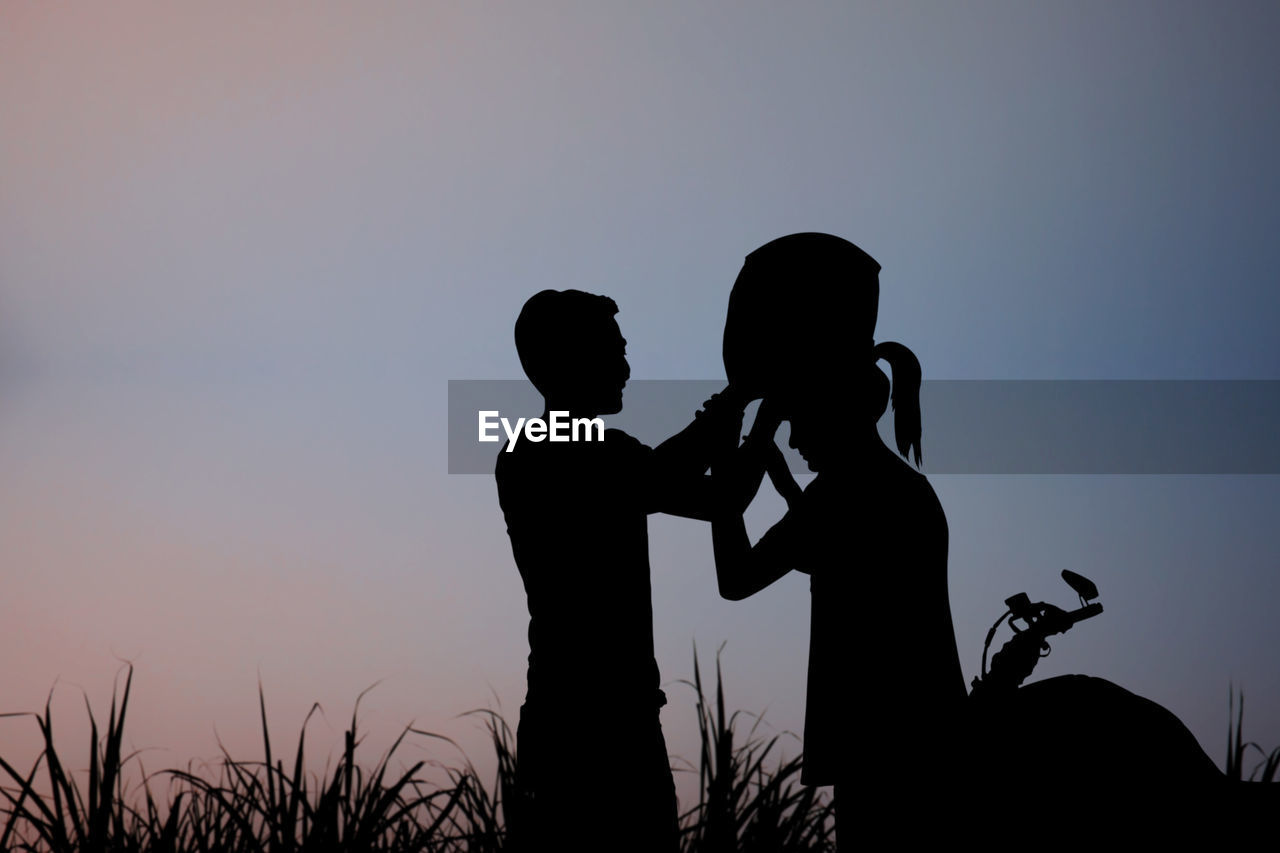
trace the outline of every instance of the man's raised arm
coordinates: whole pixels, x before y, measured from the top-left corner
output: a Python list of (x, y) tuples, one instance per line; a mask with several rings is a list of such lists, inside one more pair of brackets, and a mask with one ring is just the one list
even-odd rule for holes
[[(747, 402), (730, 386), (707, 401), (690, 426), (654, 449), (654, 506), (656, 511), (710, 522), (728, 508), (741, 513), (755, 497), (767, 468), (776, 463), (773, 435), (779, 424), (770, 407), (762, 403), (750, 433), (739, 446), (743, 410)], [(717, 470), (715, 477), (704, 474), (714, 464)]]

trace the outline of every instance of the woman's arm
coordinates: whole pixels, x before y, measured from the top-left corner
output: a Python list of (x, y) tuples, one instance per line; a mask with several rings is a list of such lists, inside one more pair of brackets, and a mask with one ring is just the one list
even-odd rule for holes
[[(803, 562), (797, 549), (802, 543), (798, 531), (801, 521), (800, 498), (802, 494), (789, 473), (777, 473), (777, 480), (783, 480), (783, 492), (790, 509), (753, 547), (750, 543), (742, 516), (744, 507), (730, 494), (720, 496), (717, 513), (712, 519), (713, 548), (719, 591), (722, 597), (731, 600), (742, 600), (768, 586), (792, 569), (798, 569)], [(785, 468), (785, 460), (771, 439), (767, 447), (754, 450), (769, 468), (772, 479), (779, 464)]]
[(793, 569), (798, 569), (802, 560), (796, 552), (798, 517), (790, 511), (764, 535), (754, 546), (750, 544), (741, 513), (727, 512), (712, 521), (713, 548), (719, 591), (724, 599), (736, 601), (744, 599), (767, 587)]
[(784, 499), (790, 510), (796, 506), (803, 491), (792, 475), (782, 451), (776, 444), (771, 442), (766, 452), (766, 470), (774, 488)]

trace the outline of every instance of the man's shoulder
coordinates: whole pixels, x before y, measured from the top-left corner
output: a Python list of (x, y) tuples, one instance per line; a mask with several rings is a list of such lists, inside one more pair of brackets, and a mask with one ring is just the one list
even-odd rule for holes
[(607, 472), (619, 466), (644, 465), (653, 451), (650, 447), (621, 429), (611, 428), (604, 430), (602, 439), (558, 442), (520, 440), (513, 445), (505, 442), (497, 455), (495, 474), (501, 488), (503, 483), (550, 477), (572, 476), (577, 472), (597, 474)]
[(538, 444), (525, 441), (516, 441), (513, 445), (508, 441), (503, 444), (497, 455), (494, 472), (500, 503), (505, 510), (510, 508), (509, 504), (520, 502), (527, 491), (531, 488), (543, 488), (549, 476), (548, 460), (539, 452), (530, 452), (530, 448), (537, 448)]
[(505, 441), (502, 445), (497, 454), (494, 471), (500, 485), (506, 479), (519, 469), (524, 461), (523, 454), (516, 455), (519, 450), (520, 444), (511, 446), (509, 441)]
[(612, 449), (622, 452), (632, 452), (643, 453), (651, 451), (650, 447), (623, 430), (615, 428), (609, 428), (604, 431), (604, 444)]

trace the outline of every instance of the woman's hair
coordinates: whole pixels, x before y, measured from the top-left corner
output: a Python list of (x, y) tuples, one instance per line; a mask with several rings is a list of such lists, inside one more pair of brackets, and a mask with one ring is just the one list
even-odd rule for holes
[(730, 382), (752, 397), (793, 384), (800, 375), (812, 374), (826, 364), (848, 362), (850, 351), (862, 351), (873, 341), (878, 305), (878, 272), (881, 265), (853, 243), (826, 233), (800, 233), (778, 238), (751, 252), (746, 258), (730, 294), (723, 341), (724, 365)]
[[(817, 385), (847, 382), (850, 375), (870, 380), (864, 400), (877, 417), (883, 413), (886, 392), (892, 403), (895, 420), (895, 439), (899, 453), (921, 465), (920, 363), (908, 348), (895, 342), (873, 343), (878, 312), (880, 263), (856, 245), (835, 235), (812, 232), (793, 234), (773, 240), (748, 255), (731, 292), (723, 342), (725, 368), (730, 381), (748, 395), (757, 396), (794, 389), (802, 376), (820, 380)], [(874, 363), (882, 359), (889, 363), (893, 376), (891, 385)]]
[(890, 399), (893, 407), (895, 440), (897, 449), (904, 458), (909, 458), (909, 453), (914, 449), (914, 462), (918, 468), (922, 462), (921, 443), (922, 428), (919, 395), (922, 376), (919, 361), (910, 349), (899, 343), (888, 341), (874, 345), (873, 355), (876, 360), (884, 360), (889, 363), (893, 376)]

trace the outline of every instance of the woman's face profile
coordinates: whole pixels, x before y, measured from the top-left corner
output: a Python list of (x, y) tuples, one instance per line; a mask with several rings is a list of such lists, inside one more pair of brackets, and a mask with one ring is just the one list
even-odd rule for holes
[(824, 467), (822, 463), (823, 457), (822, 449), (815, 440), (815, 432), (813, 420), (806, 414), (794, 413), (789, 417), (790, 429), (789, 446), (799, 452), (811, 471), (818, 472)]
[(799, 452), (811, 471), (818, 472), (828, 468), (833, 461), (838, 459), (841, 447), (848, 437), (844, 432), (846, 425), (838, 413), (844, 408), (838, 405), (831, 407), (836, 411), (828, 412), (815, 400), (803, 399), (791, 401), (781, 407), (790, 425), (789, 446)]
[(872, 367), (865, 383), (856, 386), (852, 393), (844, 389), (848, 382), (847, 376), (825, 382), (802, 383), (775, 398), (781, 418), (790, 422), (789, 446), (798, 451), (807, 463), (811, 471), (818, 472), (829, 469), (854, 453), (865, 443), (868, 434), (866, 427), (878, 421), (888, 407), (890, 386), (888, 379), (877, 367)]

